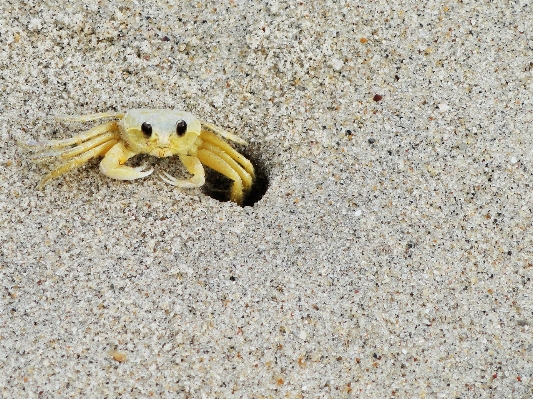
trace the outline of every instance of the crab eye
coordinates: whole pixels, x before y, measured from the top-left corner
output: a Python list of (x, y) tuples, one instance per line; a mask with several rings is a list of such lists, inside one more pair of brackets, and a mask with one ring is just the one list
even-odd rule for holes
[(183, 120), (179, 120), (176, 124), (176, 132), (178, 136), (182, 136), (186, 133), (187, 129), (187, 123)]
[(150, 137), (152, 134), (152, 125), (146, 122), (145, 122), (141, 125), (141, 129), (144, 134), (148, 137)]

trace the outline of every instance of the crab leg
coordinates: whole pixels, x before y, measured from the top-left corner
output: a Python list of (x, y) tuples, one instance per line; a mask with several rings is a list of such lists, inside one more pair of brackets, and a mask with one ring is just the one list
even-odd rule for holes
[(76, 168), (90, 160), (91, 158), (105, 154), (107, 151), (117, 143), (117, 140), (110, 140), (93, 148), (86, 152), (72, 159), (68, 162), (62, 165), (45, 176), (41, 181), (38, 186), (39, 189), (42, 189), (50, 180), (63, 174), (66, 172)]
[(234, 170), (238, 173), (242, 181), (244, 191), (249, 191), (253, 183), (252, 176), (240, 165), (232, 158), (218, 147), (208, 142), (203, 142), (200, 148), (209, 151), (214, 154), (221, 158)]
[(159, 176), (162, 180), (169, 184), (182, 188), (192, 188), (201, 187), (205, 182), (205, 172), (201, 162), (198, 158), (194, 156), (180, 155), (180, 159), (187, 169), (189, 173), (193, 175), (192, 179), (186, 180), (179, 180), (175, 178), (166, 172), (159, 173)]
[(239, 153), (223, 140), (212, 133), (208, 131), (202, 130), (201, 135), (201, 139), (210, 143), (219, 148), (244, 167), (244, 168), (250, 175), (254, 179), (255, 177), (254, 168), (251, 162)]
[(92, 121), (112, 117), (122, 119), (125, 115), (125, 113), (111, 112), (105, 112), (103, 113), (99, 113), (84, 115), (56, 115), (55, 118), (60, 121), (83, 122)]
[(47, 161), (55, 157), (60, 157), (64, 159), (68, 159), (85, 152), (99, 145), (112, 140), (117, 140), (121, 137), (118, 132), (108, 132), (105, 133), (71, 148), (66, 150), (54, 151), (44, 153), (40, 153), (32, 160), (40, 162)]
[(247, 142), (238, 136), (223, 129), (211, 123), (209, 123), (201, 121), (201, 125), (206, 128), (213, 132), (218, 134), (225, 138), (233, 141), (239, 144), (243, 145), (247, 145)]
[(115, 141), (114, 146), (108, 151), (106, 153), (103, 159), (100, 163), (100, 171), (107, 176), (119, 180), (132, 180), (145, 177), (149, 175), (153, 172), (153, 168), (143, 172), (145, 166), (133, 167), (123, 165), (127, 160), (137, 154), (134, 152), (127, 149), (122, 141)]
[(111, 121), (97, 126), (87, 131), (67, 139), (57, 140), (47, 140), (39, 141), (35, 140), (19, 141), (19, 144), (24, 147), (34, 151), (38, 151), (51, 148), (62, 148), (67, 146), (80, 144), (92, 138), (108, 132), (118, 130), (118, 126), (116, 121)]
[(230, 195), (230, 200), (240, 205), (243, 200), (243, 187), (241, 178), (238, 172), (234, 169), (222, 158), (218, 155), (206, 149), (198, 149), (197, 155), (200, 161), (205, 165), (217, 171), (232, 180), (233, 184)]

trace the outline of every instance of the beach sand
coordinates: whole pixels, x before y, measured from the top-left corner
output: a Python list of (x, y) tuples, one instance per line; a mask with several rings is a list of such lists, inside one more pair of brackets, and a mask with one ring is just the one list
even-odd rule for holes
[[(13, 1), (0, 4), (0, 306), (0, 396), (6, 398), (104, 397), (229, 398), (527, 398), (533, 395), (532, 207), (533, 129), (533, 3), (525, 1), (459, 2), (292, 2), (204, 1), (181, 7), (164, 1), (58, 2)], [(52, 181), (42, 192), (35, 187), (52, 165), (34, 163), (14, 140), (67, 138), (95, 124), (57, 122), (53, 115), (121, 111), (134, 108), (183, 109), (239, 135), (250, 143), (243, 151), (268, 178), (268, 189), (254, 206), (241, 207), (212, 198), (199, 189), (176, 189), (153, 176), (130, 182), (115, 181), (99, 173), (97, 160)], [(132, 165), (146, 164), (179, 177), (188, 175), (177, 158), (134, 157)]]

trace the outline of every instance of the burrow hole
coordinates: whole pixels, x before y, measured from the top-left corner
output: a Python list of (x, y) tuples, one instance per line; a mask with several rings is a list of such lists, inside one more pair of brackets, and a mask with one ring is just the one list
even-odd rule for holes
[[(249, 159), (255, 168), (256, 178), (250, 191), (244, 199), (242, 207), (252, 206), (262, 199), (267, 190), (269, 185), (268, 172), (266, 165), (258, 154), (260, 154), (259, 149), (251, 146), (239, 152), (248, 159)], [(202, 192), (212, 198), (222, 202), (229, 201), (229, 197), (232, 181), (219, 173), (205, 166), (206, 178), (206, 182), (202, 188)]]

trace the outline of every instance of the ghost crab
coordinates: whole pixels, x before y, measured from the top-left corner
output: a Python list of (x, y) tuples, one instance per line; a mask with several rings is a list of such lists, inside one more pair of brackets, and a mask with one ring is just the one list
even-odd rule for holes
[(132, 180), (145, 177), (152, 173), (154, 169), (144, 170), (146, 166), (132, 167), (124, 165), (128, 159), (139, 154), (147, 154), (158, 157), (167, 157), (178, 155), (181, 161), (192, 176), (189, 180), (179, 180), (164, 172), (158, 176), (168, 184), (183, 188), (201, 187), (205, 182), (205, 175), (203, 165), (210, 167), (233, 181), (229, 199), (240, 205), (252, 186), (255, 177), (253, 164), (216, 134), (242, 145), (247, 144), (243, 139), (212, 124), (201, 121), (189, 112), (159, 109), (132, 109), (123, 113), (111, 112), (77, 116), (62, 116), (56, 118), (63, 121), (82, 122), (111, 118), (119, 119), (101, 124), (89, 130), (67, 139), (38, 141), (33, 140), (18, 142), (23, 146), (38, 153), (37, 158), (46, 160), (57, 158), (67, 161), (45, 176), (39, 184), (40, 189), (54, 178), (85, 163), (94, 157), (103, 156), (99, 170), (106, 176), (120, 180)]

